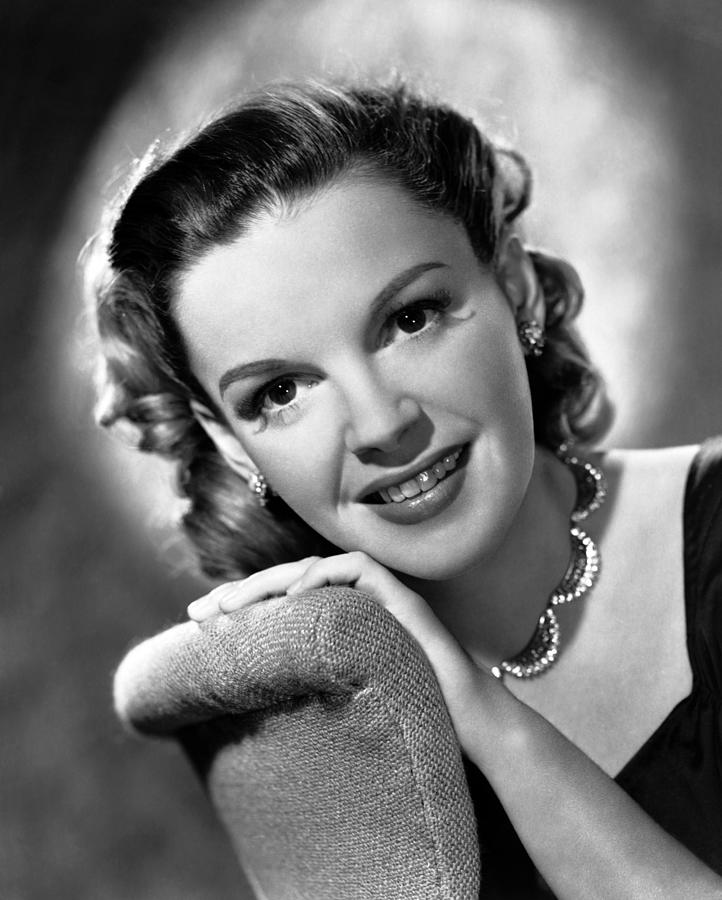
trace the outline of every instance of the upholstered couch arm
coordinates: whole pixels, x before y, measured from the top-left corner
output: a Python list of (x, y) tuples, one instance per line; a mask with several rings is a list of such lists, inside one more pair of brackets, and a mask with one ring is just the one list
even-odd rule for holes
[(177, 736), (193, 760), (230, 835), (246, 872), (260, 899), (305, 898), (315, 900), (477, 898), (479, 866), (475, 821), (456, 738), (433, 674), (420, 648), (387, 612), (367, 596), (352, 589), (336, 587), (266, 602), (201, 624), (186, 622), (150, 639), (131, 650), (118, 669), (115, 681), (116, 708), (123, 722), (140, 733)]

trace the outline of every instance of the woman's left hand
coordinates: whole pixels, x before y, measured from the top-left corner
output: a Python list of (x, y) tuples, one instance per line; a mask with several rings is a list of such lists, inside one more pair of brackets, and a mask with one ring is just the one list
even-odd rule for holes
[(460, 713), (465, 705), (464, 693), (479, 676), (479, 671), (458, 643), (442, 624), (422, 597), (407, 587), (383, 566), (360, 550), (325, 558), (312, 557), (270, 568), (254, 574), (243, 580), (222, 585), (188, 607), (188, 615), (198, 623), (220, 613), (230, 613), (251, 605), (284, 595), (292, 596), (305, 591), (331, 585), (348, 585), (369, 595), (392, 614), (421, 647), (433, 668), (453, 720), (457, 709)]
[(287, 596), (330, 585), (347, 585), (368, 594), (405, 624), (411, 624), (415, 613), (428, 606), (421, 597), (406, 587), (385, 568), (363, 552), (351, 552), (325, 558), (314, 556), (290, 563), (282, 564), (256, 573), (243, 580), (223, 584), (204, 597), (190, 604), (187, 611), (191, 618), (200, 622), (220, 613), (230, 613), (273, 597)]

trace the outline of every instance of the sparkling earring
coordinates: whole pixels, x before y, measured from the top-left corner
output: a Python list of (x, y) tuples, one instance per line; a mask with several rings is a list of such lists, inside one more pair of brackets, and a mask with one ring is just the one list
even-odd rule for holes
[(545, 345), (545, 339), (543, 330), (540, 324), (536, 320), (532, 319), (519, 322), (517, 326), (518, 336), (525, 355), (530, 356), (539, 357)]
[(270, 488), (265, 478), (261, 473), (256, 471), (251, 473), (248, 478), (248, 487), (255, 496), (259, 506), (265, 507), (268, 501), (267, 499)]

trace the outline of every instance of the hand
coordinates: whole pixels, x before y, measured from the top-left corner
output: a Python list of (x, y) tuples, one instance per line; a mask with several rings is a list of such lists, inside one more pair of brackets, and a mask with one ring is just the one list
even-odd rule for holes
[(312, 557), (274, 567), (257, 573), (241, 581), (226, 583), (188, 606), (188, 615), (199, 623), (219, 613), (230, 613), (271, 598), (287, 596), (330, 585), (348, 585), (369, 595), (392, 614), (421, 647), (432, 665), (453, 720), (457, 709), (460, 716), (466, 704), (467, 692), (479, 676), (479, 672), (457, 642), (441, 623), (423, 598), (408, 588), (384, 567), (363, 552), (357, 551), (325, 558)]
[(199, 622), (221, 613), (230, 613), (270, 598), (293, 595), (308, 590), (330, 585), (348, 585), (369, 595), (390, 612), (412, 633), (416, 619), (423, 614), (434, 616), (423, 599), (405, 586), (385, 568), (363, 552), (352, 552), (325, 558), (314, 556), (290, 563), (279, 565), (257, 573), (243, 580), (224, 584), (206, 596), (190, 604), (187, 615)]
[(198, 622), (202, 622), (216, 615), (236, 611), (246, 606), (272, 598), (284, 596), (293, 582), (302, 576), (309, 566), (321, 558), (315, 556), (288, 563), (279, 565), (258, 572), (244, 579), (225, 583), (216, 588), (205, 596), (191, 603), (187, 609), (189, 617)]

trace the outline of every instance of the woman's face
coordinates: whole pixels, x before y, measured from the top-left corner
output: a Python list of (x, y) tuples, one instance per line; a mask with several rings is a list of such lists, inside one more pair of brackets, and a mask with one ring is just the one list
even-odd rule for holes
[(447, 216), (427, 211), (391, 182), (358, 178), (344, 179), (285, 215), (261, 218), (237, 241), (209, 252), (185, 275), (178, 294), (177, 316), (194, 372), (226, 416), (241, 445), (278, 494), (314, 529), (344, 550), (362, 550), (390, 568), (424, 578), (449, 578), (483, 561), (503, 539), (525, 495), (534, 459), (533, 429), (527, 376), (511, 303), (491, 272), (478, 263), (463, 227)]

